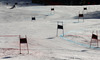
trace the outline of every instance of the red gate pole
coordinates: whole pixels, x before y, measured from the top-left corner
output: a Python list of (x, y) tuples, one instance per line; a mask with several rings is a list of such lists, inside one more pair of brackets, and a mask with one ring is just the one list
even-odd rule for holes
[[(27, 47), (28, 55), (29, 53), (28, 42), (27, 40)], [(25, 34), (26, 40), (27, 38), (27, 36)]]
[[(99, 47), (98, 42), (98, 38), (97, 41), (97, 47)], [(97, 35), (98, 37), (98, 31), (96, 31)]]
[(84, 10), (83, 12), (83, 23), (84, 21)]
[(80, 16), (79, 18), (80, 11), (79, 10), (78, 18), (78, 22), (79, 24), (79, 20)]
[(57, 28), (56, 37), (58, 37), (58, 23), (60, 22), (57, 22)]
[[(91, 36), (90, 47), (91, 49), (92, 38)], [(93, 32), (92, 30), (92, 36), (93, 34), (94, 30)]]
[[(21, 45), (20, 41), (19, 41), (20, 53), (21, 55)], [(21, 38), (19, 34), (19, 40)]]
[(62, 21), (63, 31), (63, 38), (64, 36), (64, 28), (63, 23)]

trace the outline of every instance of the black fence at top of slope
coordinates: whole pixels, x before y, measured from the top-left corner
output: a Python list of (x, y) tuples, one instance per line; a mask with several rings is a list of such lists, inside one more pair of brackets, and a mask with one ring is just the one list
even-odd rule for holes
[(46, 5), (96, 5), (100, 4), (100, 1), (98, 0), (32, 0), (32, 3), (36, 3)]
[(37, 3), (32, 3), (32, 0), (0, 0), (0, 4), (1, 3), (5, 5), (15, 5), (24, 6), (28, 6), (37, 5), (41, 5)]
[(100, 4), (100, 1), (98, 0), (0, 0), (0, 3), (3, 3), (9, 5), (9, 4), (12, 5), (16, 3), (19, 5), (22, 5), (20, 4), (25, 5), (29, 5), (27, 4), (32, 5), (96, 5)]
[(18, 2), (22, 3), (27, 2), (32, 2), (32, 0), (0, 0), (0, 2), (5, 3), (5, 2), (8, 3), (13, 3)]

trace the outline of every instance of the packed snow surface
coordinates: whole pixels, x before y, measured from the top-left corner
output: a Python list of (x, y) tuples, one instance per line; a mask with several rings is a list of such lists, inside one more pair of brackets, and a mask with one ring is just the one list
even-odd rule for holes
[[(25, 7), (21, 6), (17, 6), (13, 9), (9, 9), (13, 6), (4, 5), (0, 5), (0, 60), (100, 60), (100, 51), (99, 46), (97, 49), (95, 39), (93, 42), (91, 46), (96, 48), (91, 48), (89, 47), (91, 39), (92, 33), (93, 30), (95, 34), (97, 33), (94, 31), (98, 31), (98, 38), (100, 38), (99, 36), (100, 32), (100, 7), (99, 5), (83, 6), (27, 6)], [(18, 54), (20, 53), (19, 44), (19, 35), (21, 35), (21, 37), (25, 37), (25, 35), (27, 36), (27, 40), (29, 49), (29, 54), (27, 54), (27, 48), (26, 44), (21, 44), (22, 48), (22, 54)], [(60, 29), (57, 31), (59, 32), (58, 37), (56, 36), (57, 28), (57, 21), (63, 22), (64, 30), (64, 37), (62, 37), (62, 30)], [(83, 18), (80, 18), (78, 22), (78, 17), (79, 13), (82, 14), (84, 14), (84, 21), (83, 23)], [(32, 20), (32, 16), (36, 18), (36, 20)], [(87, 10), (83, 10), (84, 7), (87, 7)], [(54, 11), (51, 11), (51, 8), (54, 8)]]

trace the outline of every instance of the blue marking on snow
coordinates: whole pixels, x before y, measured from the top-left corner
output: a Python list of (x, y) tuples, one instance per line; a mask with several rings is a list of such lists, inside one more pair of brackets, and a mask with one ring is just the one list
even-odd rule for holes
[(33, 11), (33, 13), (39, 13), (41, 15), (37, 15), (36, 18), (44, 18), (45, 17), (54, 15), (54, 13), (50, 12), (44, 12), (44, 13), (41, 11)]
[[(62, 36), (64, 35), (62, 34), (61, 33), (60, 37), (65, 40), (72, 43), (77, 44), (81, 46), (88, 47), (89, 49), (90, 45), (85, 44), (73, 41)], [(100, 48), (98, 48), (91, 46), (92, 49), (100, 50)], [(65, 35), (69, 33), (75, 31), (73, 32), (77, 32), (78, 30), (77, 31), (73, 30), (73, 31), (70, 31), (64, 34)]]

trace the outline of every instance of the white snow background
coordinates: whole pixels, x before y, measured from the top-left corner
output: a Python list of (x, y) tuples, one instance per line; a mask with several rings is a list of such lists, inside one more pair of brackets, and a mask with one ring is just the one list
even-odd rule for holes
[[(11, 5), (2, 5), (1, 3), (0, 8), (0, 60), (100, 60), (100, 49), (98, 48), (90, 48), (89, 46), (90, 42), (92, 33), (92, 31), (98, 31), (98, 36), (100, 33), (100, 5), (96, 5), (80, 6), (18, 6), (18, 5), (13, 9), (9, 9), (13, 6)], [(22, 46), (23, 50), (22, 49), (22, 54), (19, 54), (19, 35), (23, 36), (27, 35), (27, 39), (29, 48), (29, 54), (27, 54), (26, 45), (23, 44)], [(62, 32), (62, 30), (59, 30), (59, 35), (60, 36), (56, 37), (57, 27), (57, 21), (63, 21), (64, 25), (64, 29), (65, 35), (64, 37), (61, 36)], [(81, 17), (80, 22), (78, 22), (78, 16), (79, 12), (82, 13), (84, 7), (87, 7), (87, 9), (88, 10), (84, 11), (84, 22), (83, 22)], [(91, 45), (94, 47), (96, 47), (96, 43), (95, 42)], [(52, 12), (51, 13), (51, 8), (52, 8), (56, 9)], [(32, 17), (36, 17), (36, 20), (32, 20)], [(83, 44), (88, 45), (88, 46), (80, 45)], [(73, 41), (76, 42), (78, 43), (73, 43)], [(77, 44), (80, 43), (82, 44)], [(68, 41), (69, 40), (71, 41)]]

